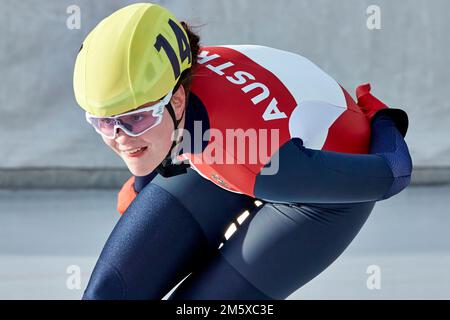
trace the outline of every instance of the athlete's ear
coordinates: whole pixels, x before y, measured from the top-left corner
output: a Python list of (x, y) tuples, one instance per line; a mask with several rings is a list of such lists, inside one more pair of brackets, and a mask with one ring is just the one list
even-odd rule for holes
[(180, 119), (183, 113), (183, 111), (185, 107), (186, 98), (185, 91), (183, 85), (180, 85), (176, 92), (172, 95), (171, 102), (173, 108), (177, 119)]

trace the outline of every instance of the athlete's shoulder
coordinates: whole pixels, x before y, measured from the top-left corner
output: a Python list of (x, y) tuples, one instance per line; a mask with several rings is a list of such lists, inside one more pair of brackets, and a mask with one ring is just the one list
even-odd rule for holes
[[(346, 107), (346, 100), (342, 89), (338, 82), (326, 72), (310, 60), (299, 54), (266, 46), (258, 45), (219, 45), (202, 47), (198, 60), (201, 65), (200, 69), (204, 70), (197, 76), (210, 74), (213, 70), (216, 74), (229, 76), (237, 73), (239, 76), (244, 74), (255, 81), (261, 82), (266, 86), (275, 79), (275, 83), (281, 83), (290, 93), (298, 103), (308, 101), (321, 101), (337, 107)], [(278, 90), (270, 90), (272, 93)]]

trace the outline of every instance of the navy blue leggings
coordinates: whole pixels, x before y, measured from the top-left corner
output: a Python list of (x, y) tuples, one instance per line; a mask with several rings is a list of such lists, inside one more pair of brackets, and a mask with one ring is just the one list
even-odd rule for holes
[[(166, 179), (158, 175), (144, 187), (117, 223), (108, 240), (95, 267), (83, 298), (88, 299), (161, 299), (176, 285), (187, 276), (168, 299), (284, 299), (326, 269), (345, 249), (359, 232), (374, 207), (373, 193), (369, 192), (371, 200), (365, 202), (360, 193), (357, 200), (346, 203), (330, 198), (330, 203), (324, 203), (322, 195), (319, 203), (278, 203), (265, 201), (258, 208), (251, 197), (226, 191), (205, 179), (189, 168), (187, 173)], [(373, 122), (372, 151), (381, 162), (366, 170), (381, 170), (380, 175), (390, 175), (389, 184), (379, 189), (378, 200), (384, 199), (389, 192), (398, 193), (409, 183), (407, 171), (411, 161), (405, 142), (388, 117)], [(251, 213), (234, 234), (218, 249), (226, 229), (246, 209)], [(325, 188), (347, 188), (338, 178), (331, 186), (327, 176)], [(387, 159), (393, 159), (396, 166), (403, 168), (401, 175), (397, 175)], [(341, 172), (352, 172), (350, 166)], [(293, 152), (305, 152), (299, 147)], [(321, 179), (320, 172), (316, 172), (316, 178)], [(401, 188), (396, 176), (400, 177)], [(341, 170), (344, 162), (339, 163)], [(349, 165), (356, 163), (350, 160)]]

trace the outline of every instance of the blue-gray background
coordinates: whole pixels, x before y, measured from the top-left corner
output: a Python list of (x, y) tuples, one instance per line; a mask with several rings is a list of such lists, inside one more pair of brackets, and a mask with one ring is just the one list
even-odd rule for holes
[[(7, 189), (0, 192), (0, 298), (78, 298), (81, 292), (65, 288), (65, 267), (70, 264), (78, 264), (88, 274), (109, 232), (117, 219), (114, 209), (115, 190), (128, 175), (124, 164), (102, 142), (100, 138), (85, 122), (82, 109), (77, 106), (73, 95), (72, 80), (75, 57), (84, 38), (99, 21), (116, 10), (135, 1), (104, 0), (66, 1), (0, 0), (0, 67), (2, 79), (0, 87), (0, 188)], [(310, 59), (336, 79), (354, 96), (354, 88), (360, 83), (371, 82), (375, 94), (390, 105), (404, 108), (410, 116), (410, 129), (406, 138), (414, 161), (414, 184), (450, 183), (450, 103), (448, 97), (450, 82), (448, 67), (450, 56), (448, 13), (450, 9), (450, 2), (443, 0), (368, 1), (364, 0), (271, 0), (167, 0), (158, 2), (172, 10), (179, 19), (197, 26), (204, 45), (227, 44), (261, 44), (298, 53)], [(444, 271), (450, 268), (448, 227), (449, 220), (446, 202), (450, 189), (444, 186), (416, 186), (409, 189), (396, 198), (379, 204), (361, 237), (337, 263), (296, 297), (351, 298), (450, 298), (450, 278)], [(386, 282), (383, 290), (371, 291), (365, 287), (365, 268), (371, 264), (384, 265)], [(381, 9), (381, 30), (369, 30), (366, 24), (368, 17), (366, 11), (369, 5), (378, 5)], [(72, 30), (66, 27), (69, 5), (78, 5), (81, 11), (81, 28)], [(59, 189), (58, 191), (24, 190), (31, 189)], [(76, 192), (67, 188), (80, 188)], [(114, 189), (101, 191), (97, 188)]]
[[(198, 29), (204, 45), (225, 44), (255, 44), (266, 45), (302, 54), (320, 66), (353, 94), (357, 84), (368, 81), (373, 84), (374, 93), (391, 105), (405, 108), (410, 115), (411, 125), (407, 138), (416, 166), (435, 167), (450, 167), (450, 141), (449, 137), (450, 101), (447, 94), (450, 89), (450, 74), (447, 69), (450, 59), (449, 30), (448, 15), (450, 3), (445, 0), (366, 1), (360, 0), (333, 1), (329, 0), (308, 1), (230, 0), (225, 1), (186, 0), (182, 1), (159, 1), (175, 13), (178, 18), (202, 26)], [(123, 167), (122, 162), (111, 154), (85, 122), (81, 108), (77, 107), (72, 88), (73, 68), (76, 54), (85, 36), (100, 20), (131, 1), (105, 0), (87, 1), (23, 1), (1, 0), (0, 23), (0, 65), (3, 82), (0, 88), (1, 131), (0, 148), (2, 155), (1, 168), (34, 167)], [(366, 9), (372, 3), (381, 7), (381, 30), (368, 30)], [(66, 28), (67, 6), (77, 4), (81, 11), (81, 28), (72, 30)]]

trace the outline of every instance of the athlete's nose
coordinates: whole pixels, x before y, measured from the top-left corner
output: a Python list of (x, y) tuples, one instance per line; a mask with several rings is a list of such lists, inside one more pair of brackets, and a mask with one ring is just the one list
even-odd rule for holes
[(115, 140), (118, 143), (122, 145), (125, 145), (134, 139), (134, 137), (132, 137), (125, 133), (121, 128), (117, 128), (116, 131), (117, 129)]

